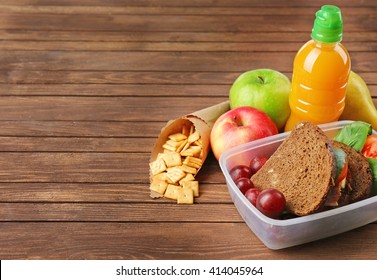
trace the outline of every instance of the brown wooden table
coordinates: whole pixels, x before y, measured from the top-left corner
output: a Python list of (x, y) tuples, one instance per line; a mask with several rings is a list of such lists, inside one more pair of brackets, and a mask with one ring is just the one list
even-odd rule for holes
[[(273, 68), (291, 77), (293, 58), (300, 46), (309, 39), (315, 12), (328, 1), (291, 1), (225, 0), (127, 0), (61, 0), (57, 1), (37, 0), (0, 0), (0, 259), (375, 259), (377, 255), (377, 224), (373, 223), (337, 236), (291, 248), (275, 251), (266, 248), (249, 229), (238, 214), (231, 200), (218, 164), (211, 154), (197, 178), (201, 181), (201, 195), (194, 205), (178, 205), (166, 199), (154, 200), (149, 197), (148, 163), (151, 149), (161, 129), (168, 120), (227, 100), (230, 86), (236, 77), (244, 71), (259, 68)], [(366, 80), (377, 105), (377, 2), (373, 0), (346, 1), (334, 0), (331, 3), (341, 6), (344, 17), (344, 44), (350, 52), (353, 70)]]

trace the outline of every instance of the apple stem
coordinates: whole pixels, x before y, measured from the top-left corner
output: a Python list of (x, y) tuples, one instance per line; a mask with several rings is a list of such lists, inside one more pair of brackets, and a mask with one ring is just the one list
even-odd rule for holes
[(262, 76), (258, 76), (259, 80), (263, 83), (264, 83), (264, 80)]
[(233, 118), (235, 122), (237, 125), (238, 126), (243, 126), (243, 124), (241, 120), (236, 116), (233, 117)]

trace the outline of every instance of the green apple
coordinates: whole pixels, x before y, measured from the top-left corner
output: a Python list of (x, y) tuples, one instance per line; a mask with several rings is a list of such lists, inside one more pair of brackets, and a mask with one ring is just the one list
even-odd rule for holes
[(237, 78), (231, 87), (229, 97), (231, 109), (242, 106), (250, 106), (263, 111), (269, 115), (276, 125), (280, 132), (283, 130), (286, 122), (290, 114), (289, 100), (289, 96), (291, 89), (291, 83), (288, 77), (278, 71), (270, 69), (256, 69), (242, 74)]

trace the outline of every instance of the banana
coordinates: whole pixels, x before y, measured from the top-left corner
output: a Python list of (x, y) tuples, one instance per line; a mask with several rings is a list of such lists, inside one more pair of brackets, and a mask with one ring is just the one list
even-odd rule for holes
[(342, 120), (354, 120), (363, 121), (371, 124), (374, 130), (377, 130), (377, 110), (374, 104), (369, 90), (366, 84), (362, 78), (357, 74), (355, 72), (351, 71), (349, 78), (347, 87), (346, 91), (345, 106), (344, 110), (339, 119)]

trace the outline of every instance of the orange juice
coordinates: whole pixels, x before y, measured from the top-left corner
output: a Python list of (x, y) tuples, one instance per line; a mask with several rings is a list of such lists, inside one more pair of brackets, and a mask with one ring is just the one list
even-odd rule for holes
[(326, 5), (321, 10), (316, 13), (316, 18), (312, 34), (313, 39), (306, 43), (298, 52), (294, 61), (291, 92), (289, 98), (289, 102), (291, 110), (291, 114), (285, 126), (286, 131), (292, 130), (297, 123), (304, 120), (319, 124), (337, 121), (343, 110), (345, 105), (345, 93), (351, 66), (349, 54), (345, 48), (340, 42), (342, 37), (342, 21), (339, 8), (334, 6)]

